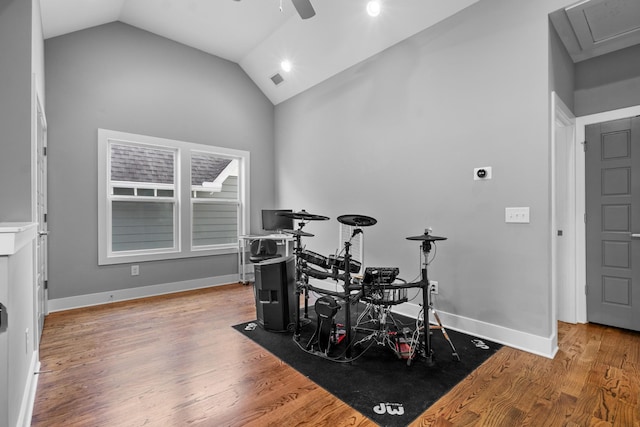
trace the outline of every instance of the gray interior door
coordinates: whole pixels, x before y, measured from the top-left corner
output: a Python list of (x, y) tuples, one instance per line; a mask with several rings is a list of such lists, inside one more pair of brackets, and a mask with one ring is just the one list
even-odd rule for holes
[(636, 117), (591, 125), (586, 128), (586, 203), (587, 289), (587, 320), (592, 322), (640, 331), (640, 118)]

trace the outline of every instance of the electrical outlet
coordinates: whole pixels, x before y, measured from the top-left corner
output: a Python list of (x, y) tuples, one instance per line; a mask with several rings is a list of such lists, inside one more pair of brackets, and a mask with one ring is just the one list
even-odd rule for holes
[(429, 283), (429, 292), (432, 294), (438, 294), (438, 282), (436, 281), (430, 280)]
[(131, 276), (138, 276), (140, 274), (139, 269), (139, 265), (132, 265), (131, 268)]

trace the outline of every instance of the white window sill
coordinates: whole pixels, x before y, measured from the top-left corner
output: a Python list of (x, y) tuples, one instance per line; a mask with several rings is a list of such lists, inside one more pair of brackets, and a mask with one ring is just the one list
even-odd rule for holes
[(99, 265), (108, 265), (125, 264), (141, 262), (155, 261), (177, 259), (184, 259), (208, 256), (224, 255), (229, 254), (238, 254), (238, 246), (213, 249), (199, 250), (194, 249), (190, 252), (179, 252), (157, 253), (153, 253), (134, 255), (130, 254), (122, 255), (113, 255), (104, 259), (100, 259)]

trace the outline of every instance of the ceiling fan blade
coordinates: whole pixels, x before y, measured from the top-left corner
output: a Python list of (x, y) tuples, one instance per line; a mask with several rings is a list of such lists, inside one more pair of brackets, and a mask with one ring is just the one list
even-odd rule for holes
[(298, 13), (302, 19), (307, 19), (315, 16), (315, 11), (312, 5), (310, 0), (291, 0)]

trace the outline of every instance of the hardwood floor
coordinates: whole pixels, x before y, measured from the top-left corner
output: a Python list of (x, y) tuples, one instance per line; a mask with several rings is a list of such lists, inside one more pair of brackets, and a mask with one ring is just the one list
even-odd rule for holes
[[(255, 319), (252, 288), (239, 284), (50, 314), (46, 319), (41, 348), (41, 370), (32, 422), (33, 426), (294, 426), (376, 426), (371, 421), (232, 329), (231, 325)], [(553, 360), (505, 347), (421, 415), (410, 426), (640, 426), (640, 334), (601, 326), (559, 324), (560, 351)]]

